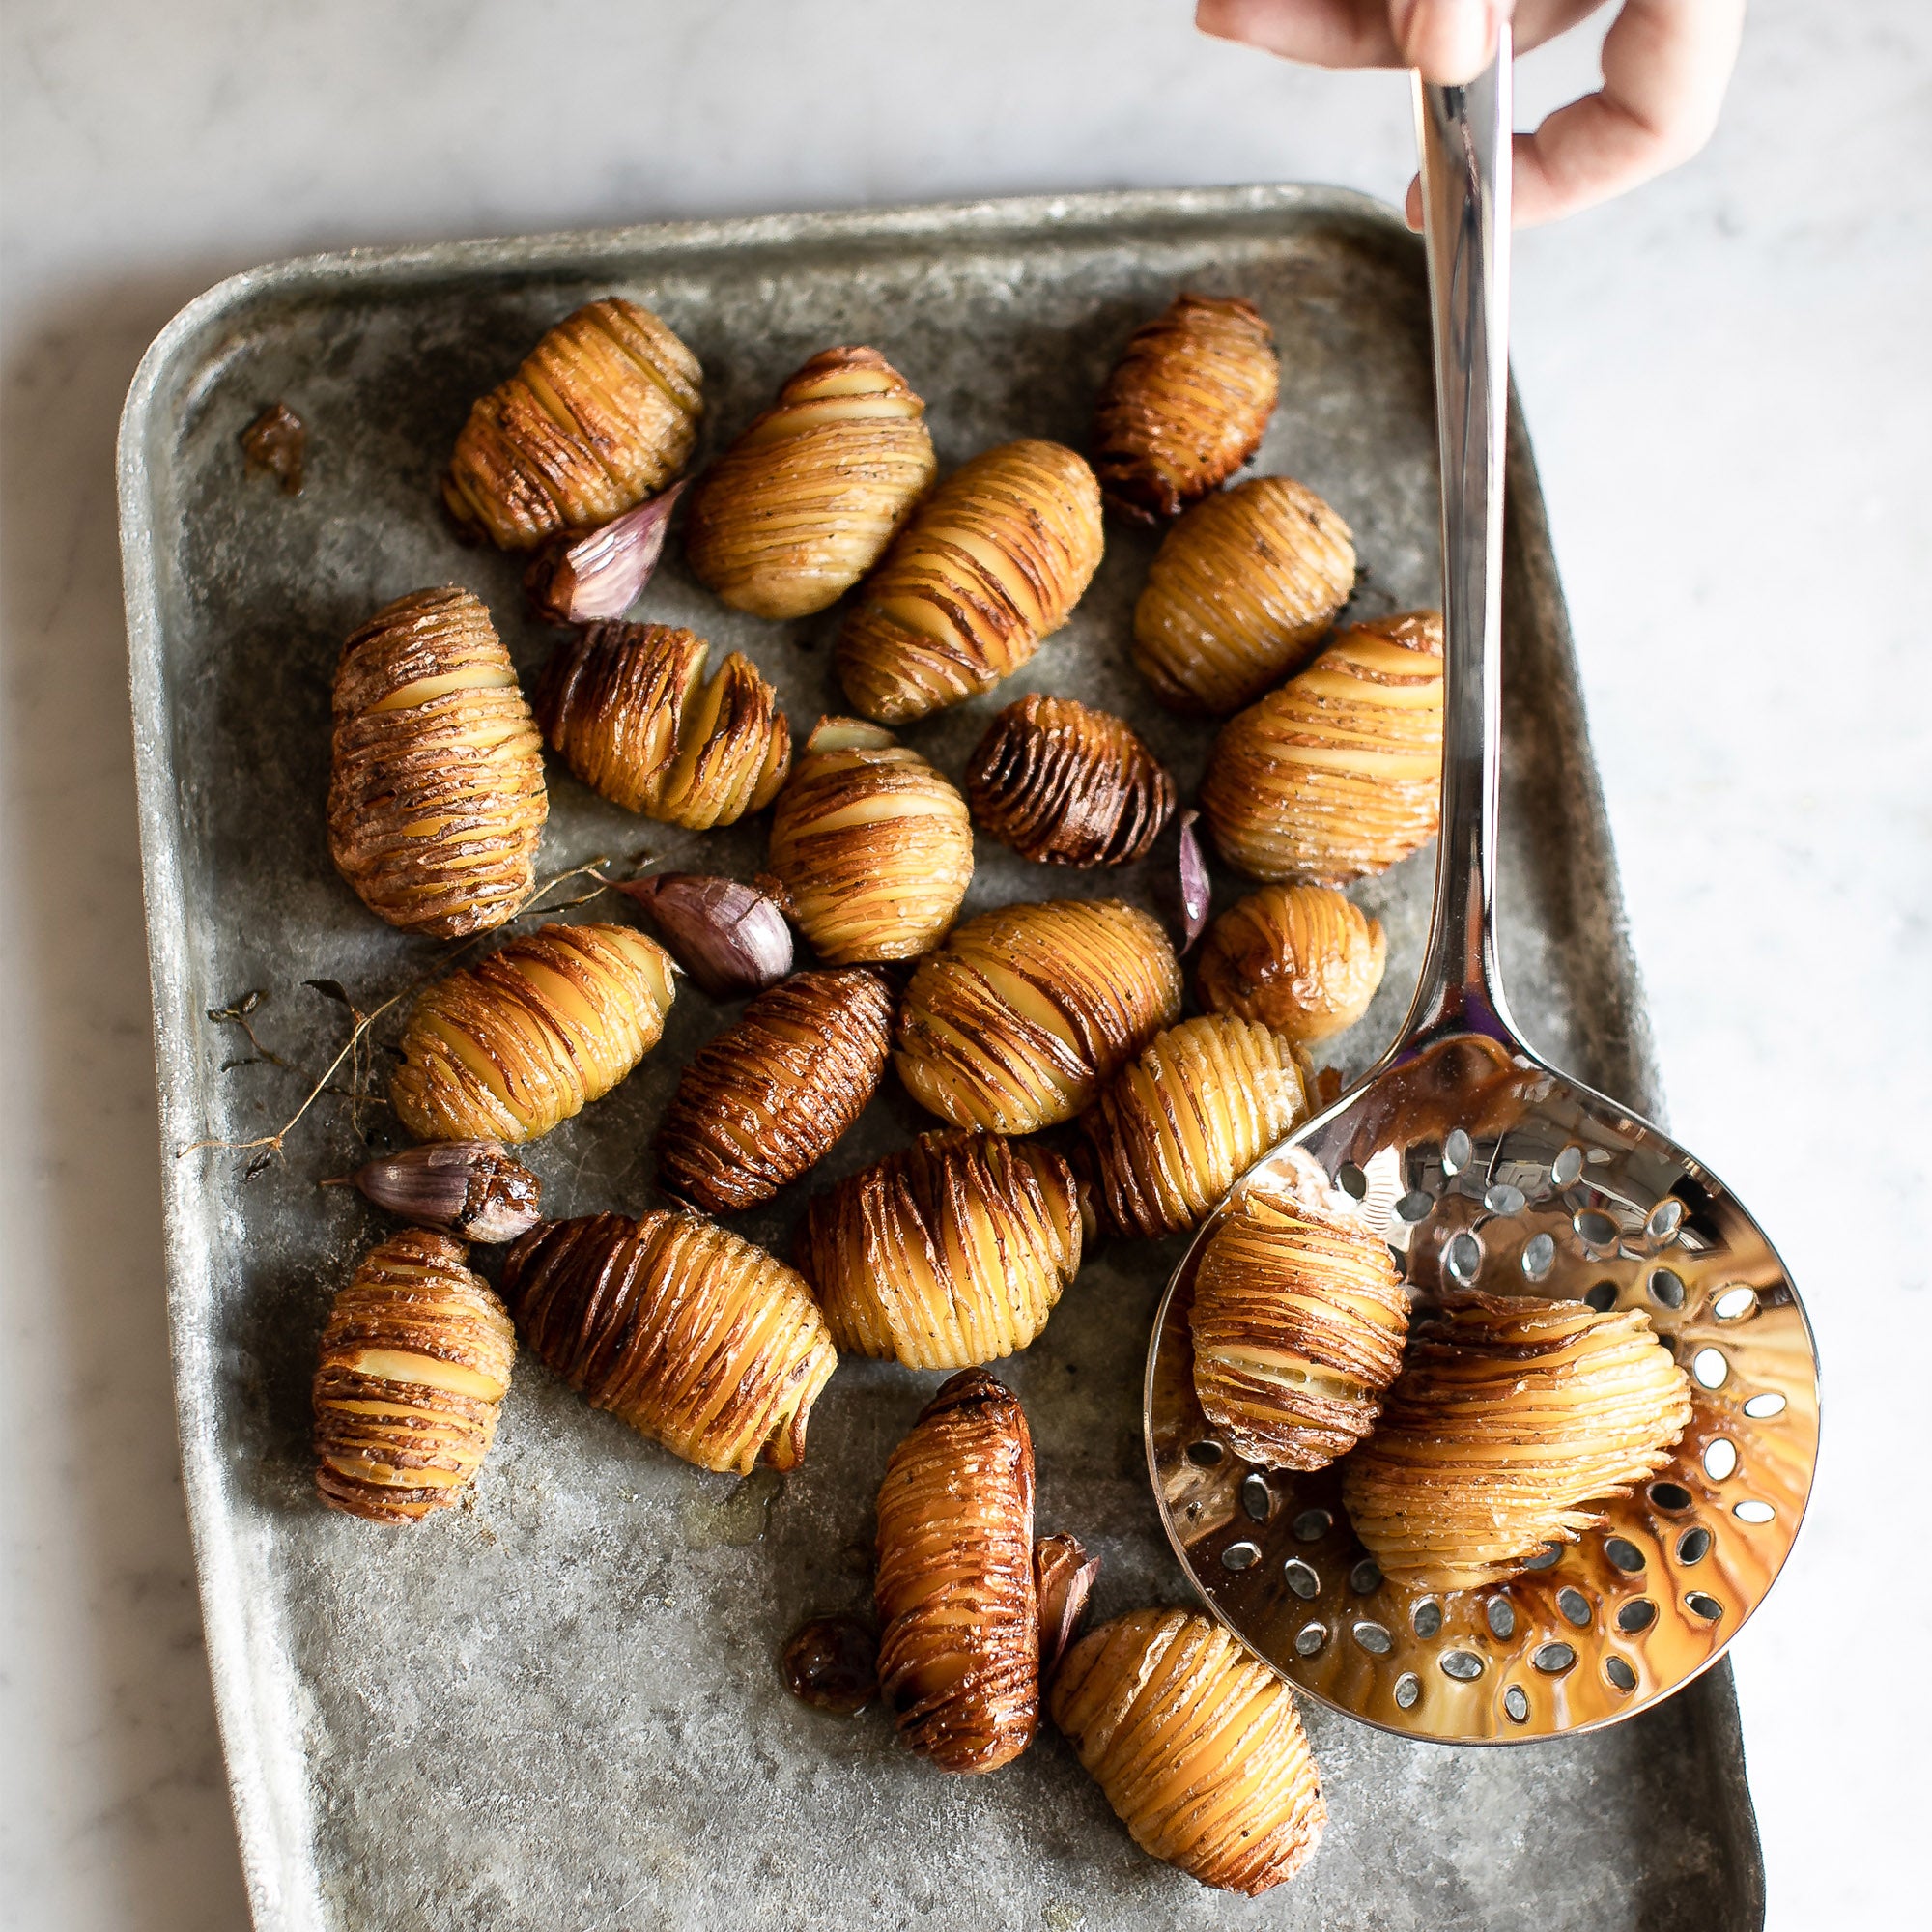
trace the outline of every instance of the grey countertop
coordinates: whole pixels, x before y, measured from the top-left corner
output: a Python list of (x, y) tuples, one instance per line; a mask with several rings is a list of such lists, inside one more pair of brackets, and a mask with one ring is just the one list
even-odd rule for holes
[[(110, 462), (120, 398), (143, 346), (181, 302), (232, 269), (315, 247), (708, 213), (1065, 187), (1314, 179), (1398, 196), (1410, 167), (1406, 90), (1394, 76), (1319, 76), (1194, 38), (1184, 1), (721, 0), (717, 5), (325, 0), (303, 10), (196, 0), (164, 10), (102, 0), (81, 14), (24, 0), (0, 22), (0, 1028), (5, 1248), (0, 1322), (0, 1925), (215, 1932), (246, 1922), (205, 1675), (172, 1433), (160, 1280), (156, 1136)], [(1915, 573), (1932, 550), (1932, 377), (1922, 349), (1932, 291), (1932, 18), (1920, 0), (1872, 0), (1856, 11), (1759, 0), (1723, 126), (1710, 151), (1676, 178), (1520, 244), (1514, 347), (1569, 594), (1674, 1128), (1765, 1214), (1810, 1301), (1827, 1365), (1826, 1458), (1811, 1519), (1784, 1582), (1734, 1651), (1777, 1929), (1908, 1921), (1926, 1783), (1897, 1741), (1928, 1729), (1932, 1691), (1907, 1656), (1932, 1592), (1925, 1544), (1886, 1508), (1911, 1459), (1918, 1382), (1895, 1368), (1929, 1349), (1924, 1243), (1932, 1058), (1918, 1011), (1932, 975), (1932, 764)], [(1574, 94), (1594, 71), (1588, 42), (1524, 63), (1520, 117)], [(1829, 1662), (1845, 1639), (1877, 1654), (1838, 1675)]]

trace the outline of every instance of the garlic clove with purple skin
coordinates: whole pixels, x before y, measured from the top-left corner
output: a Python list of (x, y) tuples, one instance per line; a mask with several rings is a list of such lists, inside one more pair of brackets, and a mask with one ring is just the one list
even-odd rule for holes
[(671, 512), (686, 483), (680, 482), (597, 528), (567, 538), (553, 539), (534, 558), (526, 573), (526, 587), (534, 614), (556, 623), (586, 623), (621, 619), (644, 589), (663, 552)]
[(1200, 813), (1191, 809), (1182, 813), (1179, 820), (1179, 901), (1185, 936), (1180, 951), (1184, 955), (1199, 939), (1207, 924), (1211, 899), (1211, 889), (1205, 854), (1196, 826)]
[(500, 1144), (487, 1139), (421, 1144), (371, 1162), (347, 1179), (373, 1204), (408, 1221), (479, 1243), (506, 1243), (525, 1233), (541, 1219), (541, 1179), (511, 1157)]
[(615, 887), (646, 910), (677, 964), (713, 998), (738, 998), (766, 989), (793, 970), (792, 932), (777, 901), (757, 888), (728, 879), (687, 873), (668, 873), (620, 883)]
[(1088, 1558), (1081, 1543), (1069, 1534), (1061, 1533), (1040, 1538), (1035, 1543), (1034, 1557), (1039, 1624), (1039, 1673), (1042, 1684), (1051, 1678), (1060, 1658), (1079, 1634), (1093, 1587), (1101, 1566), (1099, 1557)]

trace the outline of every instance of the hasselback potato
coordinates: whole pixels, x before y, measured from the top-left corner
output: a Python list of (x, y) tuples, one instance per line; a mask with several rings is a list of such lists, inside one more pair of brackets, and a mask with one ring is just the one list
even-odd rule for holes
[(1039, 1628), (1034, 1562), (1034, 1458), (1026, 1419), (1016, 1399), (994, 1378), (975, 1368), (946, 1381), (890, 1460), (878, 1496), (875, 1601), (882, 1625), (877, 1662), (881, 1691), (902, 1738), (915, 1751), (948, 1772), (987, 1773), (1018, 1756), (1032, 1741), (1037, 1724)]
[(855, 711), (885, 724), (901, 724), (987, 690), (1029, 660), (1042, 640), (1062, 626), (1099, 564), (1103, 536), (1098, 487), (1085, 460), (1058, 443), (1029, 439), (985, 451), (956, 470), (919, 510), (865, 586), (842, 629), (836, 657), (838, 674)]
[(1148, 1608), (1100, 1625), (1071, 1648), (1056, 1675), (1049, 1695), (1050, 1714), (1140, 1847), (1207, 1885), (1254, 1896), (1293, 1876), (1316, 1851), (1327, 1817), (1318, 1776), (1288, 1685), (1204, 1614)]
[(328, 1507), (378, 1521), (407, 1521), (458, 1501), (490, 1449), (516, 1350), (511, 1321), (495, 1293), (465, 1265), (465, 1245), (440, 1233), (412, 1228), (390, 1236), (365, 1255), (353, 1280), (336, 1294), (322, 1337), (313, 1393), (317, 1490)]
[(964, 787), (974, 820), (991, 837), (1036, 862), (1080, 867), (1112, 866), (1144, 857), (1176, 807), (1174, 781), (1123, 720), (1070, 699), (1033, 693), (998, 713), (968, 761)]
[(1237, 1178), (1310, 1112), (1304, 1063), (1293, 1043), (1258, 1024), (1210, 1014), (1165, 1029), (1111, 1083), (1080, 1119), (1103, 1220), (1121, 1233), (1154, 1237), (1197, 1225)]
[(510, 918), (533, 891), (535, 855), (548, 810), (538, 731), (509, 658), (481, 602), (467, 590), (449, 586), (412, 593), (386, 606), (347, 639), (333, 678), (333, 749), (327, 814), (330, 850), (339, 870), (370, 909), (400, 929), (444, 938), (489, 929)]
[(1214, 742), (1200, 794), (1201, 809), (1221, 854), (1231, 865), (1258, 879), (1337, 884), (1386, 869), (1435, 836), (1438, 817), (1442, 724), (1442, 629), (1435, 612), (1418, 612), (1350, 627), (1305, 670), (1225, 724)]
[(739, 1019), (703, 1046), (686, 1068), (659, 1127), (656, 1146), (662, 1182), (714, 1213), (755, 1207), (814, 1166), (856, 1122), (884, 1076), (890, 1051), (893, 994), (877, 972), (856, 969), (794, 974), (753, 999)]
[(1147, 524), (1175, 515), (1223, 482), (1257, 450), (1277, 399), (1279, 373), (1271, 330), (1257, 309), (1245, 300), (1183, 293), (1157, 318), (1136, 329), (1098, 397), (1094, 431), (1094, 467), (1106, 501), (1121, 513)]
[(1326, 1198), (1312, 1185), (1266, 1184), (1251, 1182), (1211, 1236), (1198, 1265), (1191, 1315), (1194, 1386), (1203, 1410), (1241, 1460), (1258, 1465), (1304, 1470), (1320, 1468), (1349, 1452), (1374, 1426), (1382, 1394), (1400, 1372), (1408, 1321), (1407, 1300), (1387, 1246), (1345, 1199)]
[(1599, 1314), (1582, 1303), (1445, 1293), (1440, 1318), (1417, 1326), (1407, 1367), (1390, 1391), (1377, 1431), (1343, 1465), (1343, 1495), (1357, 1535), (1387, 1575), (1419, 1589), (1465, 1589), (1508, 1579), (1542, 1547), (1575, 1540), (1604, 1520), (1596, 1504), (1622, 1495), (1658, 1471), (1691, 1417), (1690, 1383), (1636, 1309)]
[(896, 370), (869, 347), (841, 347), (815, 355), (782, 384), (776, 406), (759, 415), (700, 478), (693, 492), (684, 542), (695, 574), (727, 604), (760, 616), (790, 619), (824, 610), (872, 568), (932, 482), (936, 467), (923, 403)]
[(697, 830), (729, 824), (771, 802), (790, 768), (790, 732), (773, 688), (742, 653), (731, 652), (707, 682), (708, 642), (689, 631), (661, 625), (614, 622), (585, 627), (554, 650), (534, 693), (533, 708), (550, 747), (562, 754), (573, 773), (604, 798), (652, 819)]
[(838, 964), (914, 957), (933, 945), (949, 927), (972, 878), (972, 829), (964, 797), (927, 762), (878, 726), (847, 719), (822, 719), (810, 736), (773, 810), (769, 864), (797, 923), (827, 962)]
[(811, 1201), (800, 1233), (797, 1256), (839, 1348), (916, 1368), (961, 1368), (992, 1361), (1027, 1347), (1039, 1332), (1080, 1264), (1082, 1223), (1072, 1174), (1064, 1159), (1040, 1144), (955, 1130), (931, 1133)]
[(460, 523), (482, 529), (501, 549), (527, 550), (559, 531), (598, 526), (660, 491), (678, 474), (691, 454), (702, 407), (700, 364), (675, 333), (652, 312), (619, 297), (587, 303), (548, 331), (515, 375), (475, 404), (460, 436), (442, 487), (445, 503)]
[(1356, 563), (1351, 533), (1340, 516), (1313, 492), (1286, 476), (1253, 478), (1197, 503), (1175, 525), (1161, 545), (1134, 611), (1134, 662), (1163, 702), (1179, 710), (1223, 715), (1236, 711), (1305, 663), (1352, 591)]
[(1345, 1030), (1362, 1017), (1381, 981), (1386, 959), (1386, 939), (1379, 922), (1358, 910), (1344, 895), (1328, 887), (1269, 885), (1247, 895), (1215, 920), (1206, 935), (1196, 974), (1198, 995), (1208, 1009), (1260, 1022), (1302, 1043), (1313, 1045)]
[(541, 1225), (518, 1240), (507, 1256), (502, 1290), (521, 1335), (550, 1368), (591, 1402), (688, 1462), (714, 1471), (748, 1474), (760, 1459), (781, 1471), (802, 1462), (810, 1408), (836, 1366), (836, 1352), (820, 1313), (800, 1277), (760, 1248), (695, 1214), (656, 1210), (635, 1220), (613, 1213)]
[(906, 1089), (927, 1109), (957, 1125), (1022, 1134), (1070, 1119), (1094, 1096), (1102, 1081), (1178, 1015), (1181, 993), (1179, 969), (1164, 933), (1153, 918), (1118, 900), (1047, 902), (1001, 907), (965, 923), (915, 970), (899, 1009), (895, 1063)]
[(424, 1140), (492, 1139), (514, 1144), (539, 1137), (614, 1087), (657, 1042), (674, 993), (671, 962), (661, 947), (630, 927), (608, 924), (551, 925), (511, 941), (473, 968), (461, 969), (429, 986), (415, 1002), (400, 1042), (401, 1063), (391, 1079), (390, 1101), (405, 1127)]

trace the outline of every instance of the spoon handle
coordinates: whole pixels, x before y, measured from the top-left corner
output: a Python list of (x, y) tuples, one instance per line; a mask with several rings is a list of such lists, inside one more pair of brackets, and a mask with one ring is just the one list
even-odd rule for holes
[(1468, 1029), (1509, 1037), (1492, 938), (1496, 804), (1500, 741), (1501, 596), (1510, 233), (1511, 42), (1505, 25), (1494, 64), (1465, 87), (1415, 84), (1422, 199), (1433, 325), (1440, 466), (1445, 642), (1441, 826), (1431, 939), (1405, 1037)]

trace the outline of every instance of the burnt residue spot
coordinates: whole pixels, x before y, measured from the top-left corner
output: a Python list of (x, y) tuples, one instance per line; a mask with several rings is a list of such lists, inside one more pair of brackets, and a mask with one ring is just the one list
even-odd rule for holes
[(782, 1661), (783, 1675), (791, 1694), (814, 1708), (844, 1717), (862, 1712), (877, 1693), (876, 1638), (867, 1624), (852, 1616), (837, 1615), (813, 1619), (801, 1626), (786, 1643)]
[(284, 495), (296, 495), (301, 490), (307, 430), (300, 418), (280, 400), (270, 404), (240, 437), (248, 475), (266, 474), (274, 477)]

